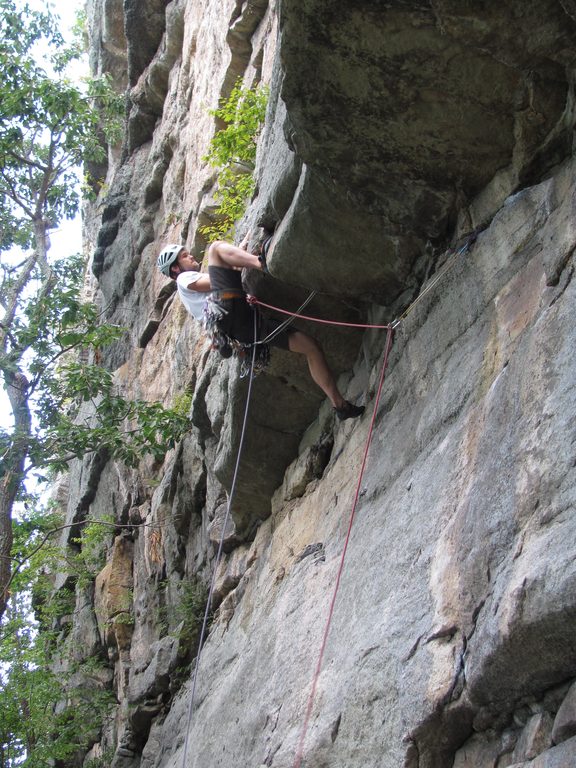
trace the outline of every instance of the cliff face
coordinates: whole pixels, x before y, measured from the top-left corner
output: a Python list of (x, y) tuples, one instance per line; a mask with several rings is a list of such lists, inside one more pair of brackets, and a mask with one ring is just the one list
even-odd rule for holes
[(99, 655), (107, 665), (99, 683), (115, 690), (119, 704), (88, 755), (116, 768), (178, 768), (186, 760), (187, 767), (293, 766), (348, 525), (373, 410), (385, 339), (384, 332), (300, 324), (320, 340), (347, 396), (368, 405), (362, 420), (337, 424), (298, 356), (275, 350), (270, 367), (255, 379), (238, 487), (215, 584), (216, 610), (202, 654), (191, 712), (192, 619), (200, 613), (197, 584), (210, 581), (235, 461), (247, 389), (237, 361), (218, 358), (153, 265), (163, 243), (181, 240), (199, 254), (205, 245), (198, 228), (212, 216), (216, 178), (203, 159), (216, 126), (210, 112), (238, 79), (270, 85), (270, 103), (258, 150), (257, 189), (240, 230), (262, 225), (277, 231), (269, 261), (272, 277), (246, 276), (253, 294), (292, 310), (313, 290), (320, 291), (306, 313), (338, 321), (382, 324), (400, 316), (444, 265), (446, 248), (474, 228), (479, 238), (398, 324), (304, 746), (303, 765), (355, 768), (479, 768), (571, 766), (576, 760), (575, 389), (574, 275), (576, 164), (572, 158), (576, 6), (567, 0), (497, 3), (276, 0), (94, 0), (89, 5), (93, 69), (110, 72), (129, 95), (125, 143), (109, 154), (106, 192), (90, 215), (87, 235), (104, 316), (128, 329), (125, 339), (105, 356), (125, 392), (168, 403), (186, 390), (192, 393), (190, 434), (159, 466), (145, 460), (136, 472), (94, 456), (72, 468), (65, 511), (69, 523), (112, 514), (119, 527), (106, 544), (107, 561), (91, 588), (77, 588), (77, 608), (67, 647), (76, 660)]

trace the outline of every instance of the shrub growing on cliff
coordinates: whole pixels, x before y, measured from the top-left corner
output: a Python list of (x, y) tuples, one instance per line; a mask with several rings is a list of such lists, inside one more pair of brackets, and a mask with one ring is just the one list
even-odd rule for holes
[(178, 635), (183, 648), (194, 649), (201, 628), (207, 601), (207, 591), (205, 585), (195, 577), (188, 581), (182, 581), (175, 585), (171, 585), (166, 581), (160, 584), (161, 606), (159, 610), (158, 621), (162, 634), (170, 634), (178, 630)]
[(201, 227), (199, 231), (211, 241), (229, 236), (234, 225), (244, 213), (247, 202), (254, 191), (255, 183), (252, 173), (256, 157), (256, 144), (259, 131), (264, 121), (268, 96), (267, 89), (262, 86), (255, 89), (245, 89), (239, 80), (227, 100), (217, 109), (210, 112), (225, 126), (216, 132), (211, 142), (209, 152), (205, 159), (214, 167), (218, 169), (218, 189), (216, 193), (218, 204), (214, 223)]

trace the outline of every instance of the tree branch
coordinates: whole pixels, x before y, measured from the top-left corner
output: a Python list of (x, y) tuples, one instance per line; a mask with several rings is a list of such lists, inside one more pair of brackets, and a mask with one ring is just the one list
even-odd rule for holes
[(45, 171), (45, 167), (36, 161), (32, 160), (28, 157), (24, 155), (18, 153), (13, 150), (8, 150), (8, 154), (15, 159), (18, 163), (33, 167), (43, 172)]
[(23, 210), (27, 217), (31, 220), (33, 219), (33, 212), (25, 200), (21, 199), (20, 195), (16, 190), (12, 180), (5, 173), (4, 169), (0, 168), (0, 175), (7, 186), (6, 194), (15, 204)]
[(0, 336), (0, 353), (6, 354), (8, 334), (11, 329), (15, 316), (21, 294), (29, 281), (33, 270), (36, 264), (36, 254), (32, 253), (25, 261), (21, 271), (17, 278), (11, 291), (11, 295), (7, 297), (6, 306), (6, 311), (2, 320)]
[(29, 393), (32, 394), (35, 390), (47, 370), (61, 357), (65, 354), (75, 349), (79, 345), (72, 345), (63, 348), (46, 361), (46, 362), (42, 368), (31, 381), (29, 385)]
[(17, 575), (28, 561), (44, 547), (52, 536), (65, 530), (89, 524), (107, 526), (116, 529), (129, 529), (133, 530), (142, 528), (161, 529), (165, 527), (170, 522), (177, 522), (183, 515), (173, 515), (158, 523), (145, 523), (123, 524), (99, 520), (87, 519), (73, 523), (65, 524), (56, 527), (50, 530), (44, 535), (39, 543), (28, 553), (24, 559), (20, 560), (10, 557), (10, 562), (14, 562), (18, 564), (13, 568), (11, 576), (4, 589), (4, 593), (2, 597), (7, 600), (9, 593), (9, 588)]

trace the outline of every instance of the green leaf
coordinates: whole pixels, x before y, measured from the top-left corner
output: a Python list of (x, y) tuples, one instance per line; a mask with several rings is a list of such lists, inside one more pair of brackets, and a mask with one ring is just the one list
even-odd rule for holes
[[(225, 127), (216, 132), (211, 142), (209, 152), (204, 159), (219, 170), (217, 197), (218, 205), (213, 222), (200, 228), (200, 232), (210, 241), (228, 237), (232, 231), (235, 223), (241, 218), (246, 208), (247, 203), (254, 191), (255, 183), (251, 171), (255, 162), (258, 133), (264, 121), (268, 96), (267, 88), (244, 89), (239, 79), (229, 97), (218, 109), (212, 111), (211, 114), (225, 123)], [(249, 172), (242, 172), (242, 166)]]

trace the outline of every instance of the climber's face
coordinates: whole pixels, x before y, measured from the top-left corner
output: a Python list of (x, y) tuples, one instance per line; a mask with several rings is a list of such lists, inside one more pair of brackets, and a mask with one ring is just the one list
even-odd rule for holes
[(180, 273), (190, 271), (197, 271), (201, 268), (196, 260), (184, 249), (180, 251), (180, 252), (175, 263), (170, 268), (170, 276), (175, 280)]

